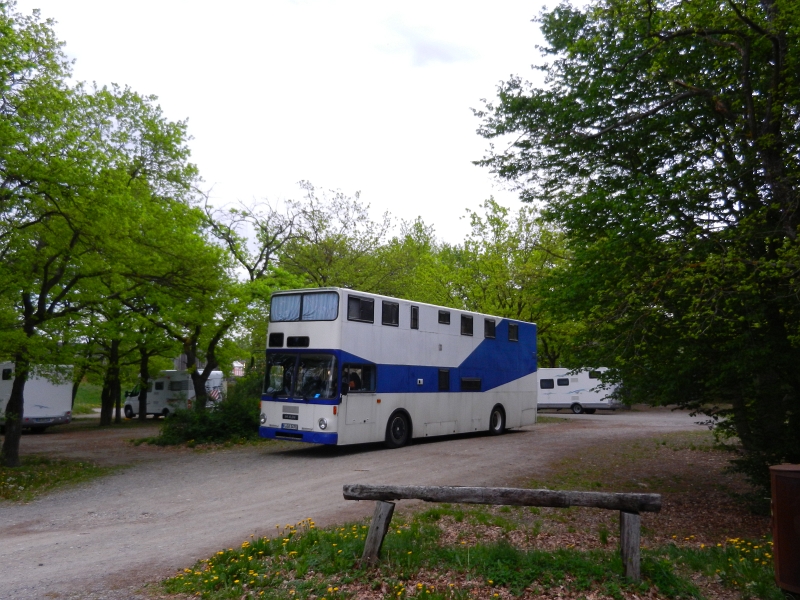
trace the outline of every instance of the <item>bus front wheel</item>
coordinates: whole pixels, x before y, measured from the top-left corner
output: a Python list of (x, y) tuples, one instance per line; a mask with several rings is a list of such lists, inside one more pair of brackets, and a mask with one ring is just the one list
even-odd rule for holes
[(410, 438), (410, 422), (407, 416), (401, 412), (396, 412), (390, 418), (387, 425), (385, 444), (390, 448), (398, 448), (407, 444)]
[(490, 417), (490, 424), (489, 431), (490, 435), (501, 435), (505, 430), (505, 416), (503, 408), (499, 405), (496, 405), (492, 410)]

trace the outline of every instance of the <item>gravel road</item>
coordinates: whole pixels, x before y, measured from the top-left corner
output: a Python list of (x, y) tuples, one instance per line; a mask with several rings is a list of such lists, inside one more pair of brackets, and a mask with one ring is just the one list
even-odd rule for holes
[(109, 434), (94, 430), (57, 432), (23, 438), (22, 452), (51, 452), (108, 463), (131, 462), (132, 466), (106, 478), (75, 488), (56, 492), (28, 504), (0, 503), (0, 599), (77, 598), (114, 599), (145, 597), (141, 588), (223, 548), (238, 545), (251, 535), (271, 535), (277, 525), (293, 524), (309, 516), (322, 526), (371, 515), (374, 503), (346, 501), (341, 497), (343, 483), (432, 485), (511, 486), (547, 472), (553, 462), (569, 452), (591, 451), (592, 445), (617, 439), (649, 436), (664, 432), (702, 428), (687, 413), (652, 409), (611, 414), (561, 415), (567, 422), (542, 423), (498, 437), (470, 436), (417, 442), (406, 448), (388, 451), (377, 445), (331, 448), (285, 442), (210, 452), (133, 447), (124, 440), (132, 436), (131, 431)]

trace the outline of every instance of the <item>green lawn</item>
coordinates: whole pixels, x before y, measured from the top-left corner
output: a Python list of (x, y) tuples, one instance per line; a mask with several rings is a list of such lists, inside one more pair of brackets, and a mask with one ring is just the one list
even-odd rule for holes
[(81, 383), (78, 389), (73, 409), (73, 414), (91, 414), (94, 408), (100, 408), (101, 404), (101, 386), (85, 383)]

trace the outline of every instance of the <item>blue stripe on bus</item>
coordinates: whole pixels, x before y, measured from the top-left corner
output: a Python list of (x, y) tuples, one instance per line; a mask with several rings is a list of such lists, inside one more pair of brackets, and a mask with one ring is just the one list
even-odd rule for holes
[[(527, 323), (519, 323), (519, 342), (508, 342), (508, 321), (504, 320), (496, 327), (496, 338), (486, 338), (478, 346), (457, 368), (445, 365), (433, 366), (377, 364), (377, 388), (376, 393), (431, 393), (438, 392), (438, 376), (440, 368), (448, 368), (450, 381), (449, 392), (460, 392), (460, 378), (481, 378), (481, 392), (489, 391), (535, 372), (537, 363), (536, 348), (536, 325)], [(342, 363), (359, 363), (376, 364), (361, 357), (342, 351), (339, 353)], [(421, 378), (422, 384), (417, 383)]]
[(310, 443), (323, 444), (329, 444), (336, 445), (338, 441), (338, 433), (309, 432), (305, 431), (290, 431), (303, 437), (286, 437), (287, 430), (284, 429), (259, 426), (259, 433), (260, 437), (270, 439), (277, 439)]

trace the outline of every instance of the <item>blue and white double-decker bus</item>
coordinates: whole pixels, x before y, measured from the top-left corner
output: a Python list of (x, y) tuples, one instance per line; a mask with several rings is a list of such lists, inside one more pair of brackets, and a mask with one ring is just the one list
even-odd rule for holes
[(535, 324), (340, 288), (320, 288), (278, 292), (272, 296), (267, 345), (267, 367), (261, 405), (260, 430), (261, 437), (338, 445), (383, 441), (390, 447), (399, 447), (416, 438), (480, 431), (498, 435), (506, 429), (535, 423), (537, 410), (536, 331)]

